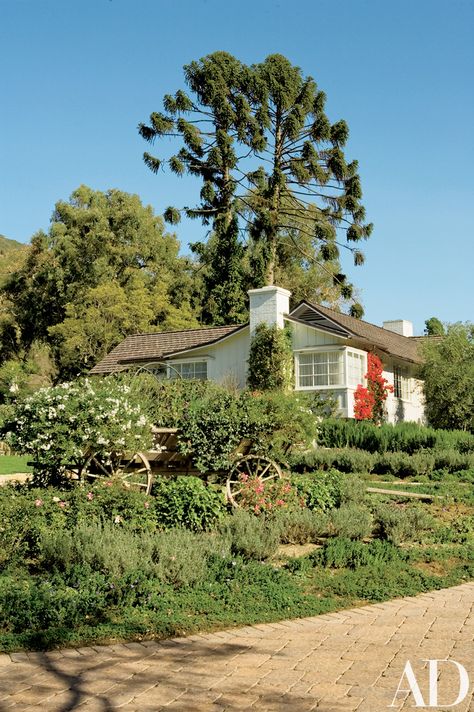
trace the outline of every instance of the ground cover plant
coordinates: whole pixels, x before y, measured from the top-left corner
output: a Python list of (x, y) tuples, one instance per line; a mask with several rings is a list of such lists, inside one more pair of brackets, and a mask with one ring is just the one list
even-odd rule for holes
[[(451, 585), (474, 577), (474, 506), (447, 498), (432, 505), (366, 495), (361, 477), (335, 471), (295, 474), (288, 482), (297, 495), (291, 506), (258, 513), (242, 509), (230, 514), (221, 487), (194, 478), (186, 495), (186, 478), (159, 480), (150, 496), (107, 480), (65, 489), (24, 485), (0, 487), (0, 650), (45, 648), (91, 642), (171, 636), (196, 631), (333, 611), (363, 601), (375, 601)], [(284, 545), (312, 547), (308, 555), (288, 558)]]

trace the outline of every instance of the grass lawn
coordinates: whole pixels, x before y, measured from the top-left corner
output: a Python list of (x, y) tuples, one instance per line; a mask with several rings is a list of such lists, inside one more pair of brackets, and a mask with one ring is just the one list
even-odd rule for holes
[(0, 456), (0, 475), (4, 475), (20, 473), (28, 473), (32, 471), (32, 468), (27, 466), (28, 457), (24, 456)]

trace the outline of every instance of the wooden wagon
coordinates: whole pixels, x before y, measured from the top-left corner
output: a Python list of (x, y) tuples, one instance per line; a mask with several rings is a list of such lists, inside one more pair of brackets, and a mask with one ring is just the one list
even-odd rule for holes
[(193, 463), (193, 456), (181, 453), (179, 447), (179, 429), (153, 427), (153, 447), (147, 452), (128, 452), (118, 451), (104, 457), (94, 453), (86, 453), (81, 464), (67, 467), (67, 472), (70, 477), (81, 480), (99, 478), (119, 479), (127, 486), (150, 493), (154, 476), (192, 475), (207, 478), (213, 478), (225, 485), (227, 500), (235, 507), (239, 507), (239, 499), (245, 480), (258, 478), (261, 482), (282, 478), (283, 474), (279, 464), (272, 459), (251, 452), (253, 443), (250, 439), (242, 439), (229, 458), (230, 466), (228, 471), (217, 471), (203, 474)]

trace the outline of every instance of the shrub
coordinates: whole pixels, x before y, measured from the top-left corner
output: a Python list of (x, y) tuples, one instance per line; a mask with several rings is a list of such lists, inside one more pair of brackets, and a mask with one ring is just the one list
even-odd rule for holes
[(228, 557), (230, 553), (230, 545), (226, 540), (216, 535), (196, 534), (181, 528), (177, 528), (159, 533), (156, 537), (154, 555), (157, 562), (157, 575), (160, 580), (177, 588), (196, 585), (205, 581), (208, 575), (208, 561), (211, 556)]
[(369, 453), (362, 450), (354, 449), (342, 449), (344, 450), (335, 451), (332, 466), (339, 471), (347, 473), (354, 473), (371, 472), (373, 468), (373, 456)]
[(84, 487), (75, 487), (69, 492), (63, 494), (68, 515), (68, 521), (79, 522), (87, 522), (92, 517), (106, 523), (111, 523), (136, 531), (146, 531), (153, 532), (156, 528), (156, 515), (154, 498), (142, 492), (131, 490), (119, 482), (99, 479), (90, 484), (86, 483)]
[(350, 539), (363, 539), (371, 534), (373, 526), (373, 519), (371, 514), (367, 508), (358, 504), (353, 503), (344, 504), (338, 509), (332, 510), (330, 514), (330, 521), (333, 532), (338, 536)]
[(370, 473), (373, 469), (375, 456), (365, 451), (351, 448), (341, 448), (325, 449), (317, 448), (313, 450), (294, 454), (290, 457), (290, 464), (293, 471), (302, 473), (318, 469), (325, 470), (334, 468), (342, 472), (355, 473), (353, 472)]
[(328, 533), (328, 518), (323, 512), (317, 511), (313, 511), (306, 508), (289, 510), (279, 513), (278, 518), (278, 523), (280, 531), (280, 542), (284, 544), (303, 544), (313, 542), (319, 537)]
[(84, 379), (50, 388), (43, 388), (16, 405), (13, 419), (2, 426), (6, 438), (15, 451), (32, 457), (37, 464), (36, 474), (48, 473), (50, 484), (58, 481), (67, 464), (78, 464), (86, 462), (86, 453), (94, 453), (107, 457), (112, 451), (145, 449), (151, 445), (151, 425), (138, 402), (134, 401), (129, 387), (110, 378), (93, 380)]
[(27, 631), (38, 636), (41, 631), (51, 627), (71, 628), (82, 624), (87, 618), (91, 623), (100, 621), (107, 607), (107, 592), (110, 588), (109, 580), (102, 573), (82, 578), (81, 587), (68, 585), (59, 577), (39, 578), (35, 579), (24, 576), (0, 577), (0, 627), (5, 630), (20, 633)]
[(312, 510), (317, 508), (324, 511), (338, 506), (341, 500), (341, 494), (343, 475), (339, 472), (335, 470), (330, 470), (326, 472), (319, 472), (303, 475), (293, 475), (292, 481), (302, 505)]
[(337, 537), (326, 541), (323, 548), (312, 555), (314, 561), (324, 566), (335, 568), (344, 568), (355, 569), (361, 566), (375, 565), (400, 559), (400, 555), (396, 547), (386, 541), (375, 540), (366, 544), (359, 541), (354, 541), (349, 538)]
[(152, 493), (158, 526), (169, 528), (180, 526), (196, 531), (201, 531), (211, 529), (225, 512), (225, 505), (223, 493), (220, 489), (205, 484), (201, 479), (191, 476), (179, 476), (174, 479), (161, 478), (154, 482)]
[(397, 545), (403, 542), (412, 541), (420, 541), (425, 533), (429, 531), (433, 531), (435, 527), (435, 522), (432, 516), (430, 515), (418, 505), (411, 505), (404, 508), (382, 503), (377, 503), (374, 508), (374, 517), (379, 536), (383, 539)]
[[(290, 445), (301, 444), (306, 446), (314, 440), (316, 432), (316, 420), (310, 406), (311, 398), (301, 394), (276, 392), (255, 393), (231, 391), (221, 386), (200, 382), (181, 382), (176, 380), (165, 383), (150, 383), (150, 376), (139, 376), (132, 379), (132, 390), (142, 394), (146, 409), (158, 426), (180, 428), (180, 433), (178, 445), (181, 452), (192, 457), (193, 463), (202, 473), (228, 470), (232, 463), (232, 455), (242, 439), (248, 438), (254, 442), (254, 451), (261, 455), (268, 454), (279, 460), (283, 458)], [(150, 384), (149, 392), (145, 392), (145, 387)]]
[(264, 516), (258, 517), (244, 510), (235, 510), (233, 516), (225, 519), (220, 528), (222, 535), (230, 540), (231, 550), (234, 555), (240, 555), (246, 559), (264, 560), (272, 556), (276, 551), (279, 543), (280, 531), (280, 526), (277, 518)]
[(110, 523), (105, 523), (92, 521), (79, 523), (72, 527), (61, 531), (53, 529), (42, 532), (39, 544), (39, 566), (46, 571), (59, 571), (67, 574), (77, 568), (104, 573), (111, 577), (118, 577), (140, 569), (148, 577), (154, 572), (154, 539), (151, 535), (142, 532), (138, 534)]
[(276, 325), (271, 326), (261, 323), (257, 327), (251, 341), (249, 357), (248, 378), (249, 387), (253, 390), (266, 391), (287, 390), (291, 388), (293, 383), (293, 357), (291, 339), (291, 331), (280, 328)]
[(239, 478), (239, 484), (236, 486), (240, 489), (239, 498), (239, 506), (246, 510), (251, 512), (256, 515), (278, 511), (289, 507), (297, 505), (297, 492), (292, 486), (291, 482), (286, 478), (270, 479), (266, 481), (257, 476), (251, 476), (244, 473), (240, 473)]
[(27, 487), (8, 486), (0, 487), (0, 511), (1, 515), (0, 534), (0, 567), (12, 566), (16, 562), (36, 556), (38, 543), (42, 532), (50, 528), (63, 531), (67, 522), (67, 514), (64, 501), (55, 490), (33, 490), (29, 491)]
[(367, 422), (329, 418), (322, 421), (318, 426), (318, 444), (323, 447), (336, 448), (357, 448), (374, 453), (394, 452), (399, 451), (411, 454), (423, 450), (453, 449), (461, 453), (474, 452), (474, 434), (458, 431), (447, 431), (435, 429), (408, 422), (395, 425), (383, 424), (379, 427)]

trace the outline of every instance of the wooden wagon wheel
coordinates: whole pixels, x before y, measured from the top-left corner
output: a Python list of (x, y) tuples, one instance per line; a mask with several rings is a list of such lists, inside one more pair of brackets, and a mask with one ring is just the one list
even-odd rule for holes
[(81, 460), (72, 464), (65, 465), (65, 470), (64, 472), (66, 477), (73, 480), (82, 481), (87, 474), (90, 462), (93, 455), (86, 452)]
[(226, 484), (226, 494), (227, 500), (235, 508), (239, 507), (239, 500), (244, 488), (245, 481), (249, 479), (257, 479), (263, 482), (282, 478), (283, 474), (278, 464), (274, 461), (268, 458), (257, 455), (248, 455), (236, 461), (229, 474)]
[(146, 494), (150, 494), (152, 483), (152, 474), (150, 464), (145, 454), (138, 452), (133, 453), (120, 451), (112, 453), (106, 457), (94, 453), (89, 460), (86, 476), (91, 479), (106, 478), (112, 480), (119, 480), (127, 487), (144, 491)]

